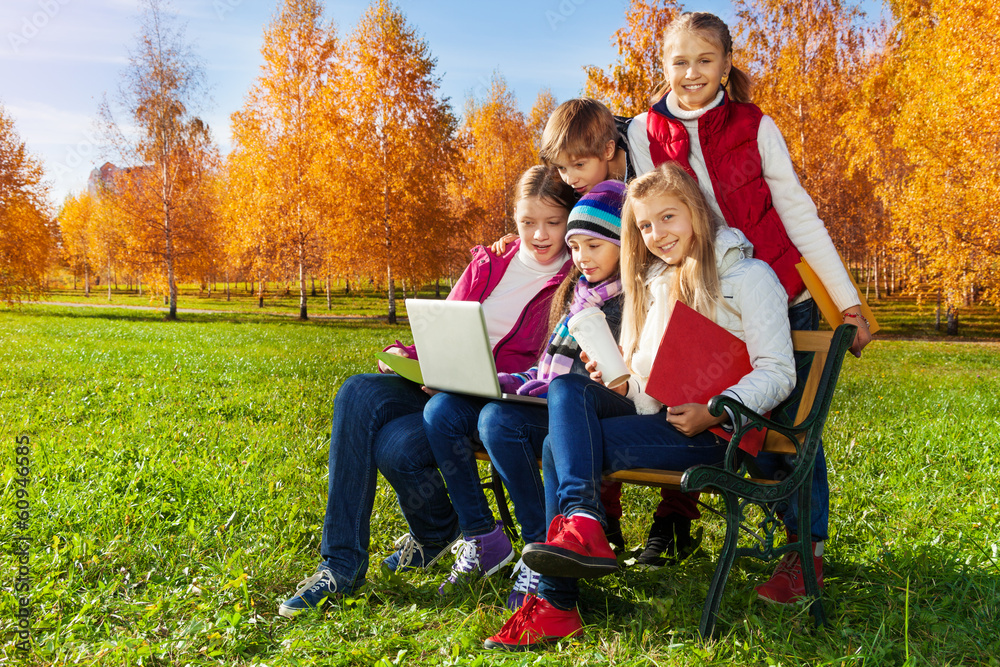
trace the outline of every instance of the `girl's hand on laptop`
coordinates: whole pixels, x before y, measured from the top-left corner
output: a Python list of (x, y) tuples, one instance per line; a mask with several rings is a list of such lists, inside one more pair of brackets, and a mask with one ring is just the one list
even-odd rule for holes
[(425, 386), (421, 386), (421, 390), (425, 393), (430, 396), (433, 396), (441, 392), (438, 390), (431, 389)]
[(721, 424), (726, 416), (718, 417), (712, 416), (706, 404), (688, 403), (677, 406), (667, 407), (667, 422), (673, 425), (677, 431), (688, 437), (692, 437), (714, 426)]

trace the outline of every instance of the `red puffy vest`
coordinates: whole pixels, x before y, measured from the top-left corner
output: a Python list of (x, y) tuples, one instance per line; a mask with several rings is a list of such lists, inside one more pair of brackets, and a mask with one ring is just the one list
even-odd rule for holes
[[(743, 232), (754, 247), (754, 256), (768, 263), (777, 275), (791, 301), (805, 290), (805, 286), (795, 266), (802, 256), (789, 238), (782, 222), (772, 204), (771, 194), (763, 175), (757, 140), (759, 125), (764, 113), (755, 105), (731, 102), (726, 95), (720, 105), (706, 112), (698, 120), (699, 140), (716, 199), (726, 221), (730, 226)], [(652, 161), (657, 166), (669, 160), (677, 162), (697, 180), (696, 175), (689, 163), (690, 141), (685, 126), (668, 111), (665, 96), (649, 110), (646, 123)]]

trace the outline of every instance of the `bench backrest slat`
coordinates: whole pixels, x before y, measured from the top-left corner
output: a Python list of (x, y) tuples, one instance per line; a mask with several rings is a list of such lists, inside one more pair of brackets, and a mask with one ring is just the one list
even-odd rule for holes
[[(808, 375), (799, 395), (799, 401), (795, 416), (794, 424), (801, 423), (810, 413), (818, 388), (823, 369), (828, 355), (833, 335), (833, 331), (802, 331), (796, 330), (792, 332), (793, 347), (796, 353), (813, 353)], [(768, 452), (794, 455), (797, 451), (795, 446), (786, 436), (768, 430), (762, 450)], [(776, 421), (783, 422), (779, 414), (782, 406), (775, 410), (773, 417)], [(798, 391), (797, 387), (795, 393), (783, 403), (792, 401)]]

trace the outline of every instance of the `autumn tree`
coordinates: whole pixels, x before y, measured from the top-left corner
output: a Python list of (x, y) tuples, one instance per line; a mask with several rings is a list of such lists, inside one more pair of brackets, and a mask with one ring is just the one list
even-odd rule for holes
[(679, 13), (676, 0), (631, 0), (625, 15), (625, 25), (614, 33), (612, 41), (618, 53), (618, 60), (605, 69), (592, 65), (583, 68), (586, 74), (585, 95), (604, 102), (615, 114), (631, 117), (649, 110), (653, 93), (665, 83), (662, 59), (662, 38), (665, 28)]
[(891, 263), (893, 274), (912, 263), (908, 258), (915, 257), (896, 223), (893, 202), (898, 200), (909, 171), (904, 151), (894, 144), (899, 99), (897, 91), (893, 90), (890, 70), (895, 48), (888, 40), (888, 32), (883, 28), (874, 35), (881, 44), (866, 54), (863, 69), (866, 73), (854, 95), (852, 104), (840, 120), (843, 133), (837, 144), (848, 158), (848, 178), (861, 179), (868, 184), (869, 192), (857, 203), (868, 208), (863, 223), (853, 227), (848, 239), (834, 238), (840, 247), (847, 247), (852, 254), (867, 254), (870, 260), (869, 284), (874, 286), (876, 299), (880, 296), (880, 284), (889, 293), (897, 280), (888, 281)]
[(284, 0), (265, 31), (261, 52), (264, 58), (261, 74), (248, 94), (244, 109), (232, 115), (234, 150), (230, 157), (230, 179), (243, 179), (233, 191), (231, 219), (237, 224), (232, 240), (236, 254), (245, 254), (254, 246), (268, 248), (270, 253), (251, 255), (254, 262), (265, 261), (293, 269), (298, 281), (300, 319), (307, 319), (307, 276), (321, 261), (321, 240), (330, 228), (329, 219), (338, 216), (339, 209), (326, 207), (326, 188), (336, 187), (339, 159), (324, 159), (323, 150), (328, 144), (317, 130), (321, 126), (334, 135), (340, 126), (325, 115), (336, 114), (336, 106), (326, 103), (336, 73), (337, 41), (333, 25), (324, 22), (322, 5), (316, 0)]
[(736, 0), (734, 6), (740, 19), (734, 35), (738, 45), (734, 60), (737, 66), (749, 73), (754, 83), (753, 101), (772, 117), (785, 138), (799, 178), (815, 203), (824, 222), (843, 252), (844, 242), (866, 227), (871, 210), (871, 189), (862, 174), (848, 175), (848, 160), (838, 141), (842, 134), (840, 119), (854, 104), (865, 61), (865, 35), (860, 26), (861, 12), (856, 6), (837, 0)]
[[(517, 98), (499, 73), (494, 73), (490, 89), (482, 101), (471, 97), (466, 101), (458, 140), (461, 153), (459, 183), (456, 194), (466, 235), (465, 246), (491, 241), (514, 229), (513, 214), (513, 194), (517, 181), (525, 170), (537, 162), (537, 150), (534, 131), (543, 112), (539, 109), (533, 126), (519, 107)], [(543, 107), (549, 104), (542, 98)]]
[(93, 197), (87, 192), (67, 196), (57, 216), (57, 221), (61, 233), (63, 254), (74, 276), (82, 274), (84, 282), (84, 294), (90, 296), (90, 282), (91, 266), (95, 252), (93, 236), (93, 228), (97, 205)]
[(184, 39), (183, 30), (174, 26), (175, 18), (166, 14), (162, 0), (143, 0), (144, 10), (136, 47), (131, 53), (117, 101), (125, 119), (120, 123), (111, 104), (105, 100), (101, 108), (101, 117), (109, 142), (126, 164), (136, 167), (125, 171), (101, 196), (111, 200), (129, 227), (126, 242), (147, 259), (149, 269), (154, 272), (152, 284), (169, 294), (168, 319), (177, 319), (177, 281), (183, 270), (196, 262), (192, 256), (205, 251), (205, 239), (210, 234), (201, 211), (211, 176), (218, 164), (218, 153), (206, 124), (191, 113), (192, 106), (204, 99), (203, 72), (197, 59)]
[(894, 22), (879, 81), (887, 84), (887, 97), (895, 102), (897, 111), (892, 128), (892, 146), (901, 152), (903, 177), (894, 181), (896, 187), (884, 204), (891, 210), (894, 225), (912, 252), (907, 258), (907, 272), (931, 291), (939, 291), (948, 313), (948, 333), (958, 332), (958, 308), (970, 304), (978, 293), (993, 303), (1000, 303), (1000, 221), (998, 158), (1000, 154), (1000, 120), (987, 111), (1000, 103), (1000, 89), (994, 84), (996, 35), (1000, 33), (1000, 16), (991, 0), (889, 0)]
[(44, 183), (41, 162), (28, 152), (4, 106), (0, 104), (0, 300), (10, 303), (39, 294), (44, 288), (46, 270), (53, 248), (53, 231), (47, 210), (47, 188)]
[(439, 79), (434, 72), (436, 64), (425, 41), (419, 37), (398, 8), (385, 0), (378, 0), (368, 9), (347, 42), (344, 58), (342, 109), (344, 118), (343, 145), (350, 148), (342, 156), (347, 175), (337, 189), (337, 205), (351, 213), (350, 231), (339, 236), (337, 242), (355, 266), (384, 269), (388, 291), (388, 321), (396, 322), (395, 281), (400, 278), (412, 282), (436, 276), (441, 267), (439, 242), (453, 232), (445, 195), (446, 180), (453, 167), (452, 137), (455, 123), (447, 101), (438, 97)]
[(558, 102), (549, 88), (543, 88), (539, 93), (528, 116), (528, 132), (532, 139), (532, 144), (537, 162), (541, 147), (541, 139), (546, 124), (549, 118), (558, 106)]

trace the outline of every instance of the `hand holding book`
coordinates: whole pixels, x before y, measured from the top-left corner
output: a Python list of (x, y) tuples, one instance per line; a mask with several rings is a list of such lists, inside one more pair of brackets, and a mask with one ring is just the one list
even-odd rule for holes
[(727, 416), (713, 417), (708, 410), (707, 404), (697, 403), (686, 403), (680, 405), (668, 406), (666, 420), (685, 436), (691, 437), (711, 428), (721, 425), (725, 420)]

